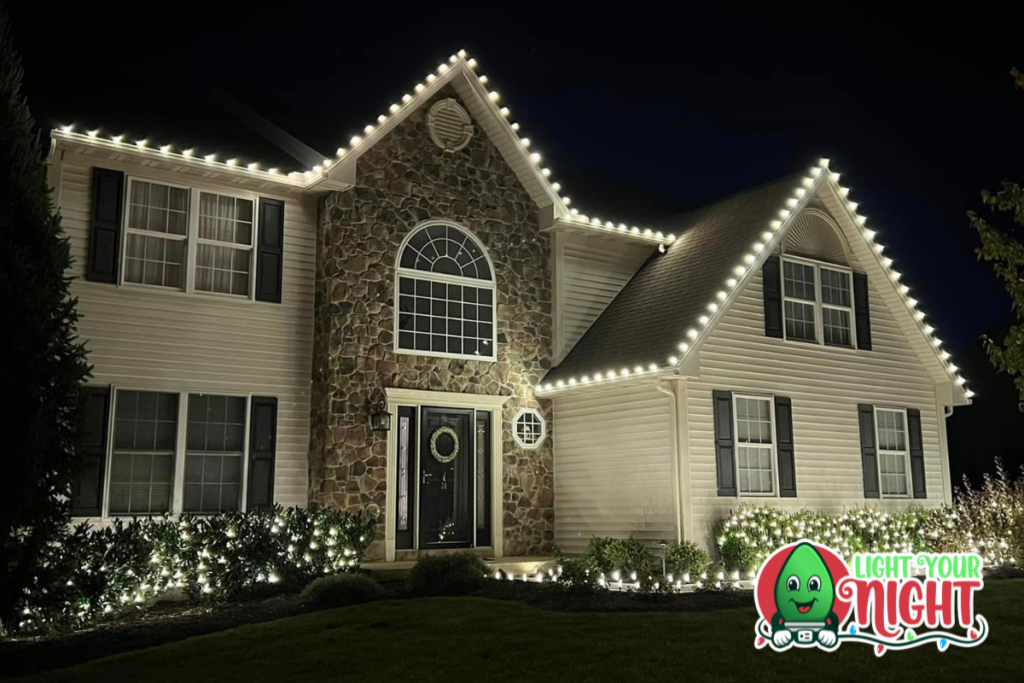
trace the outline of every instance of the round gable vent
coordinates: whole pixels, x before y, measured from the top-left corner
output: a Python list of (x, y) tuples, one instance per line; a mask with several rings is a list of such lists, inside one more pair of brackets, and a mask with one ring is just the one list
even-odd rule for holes
[(460, 150), (466, 146), (472, 137), (474, 130), (470, 117), (464, 108), (455, 99), (449, 98), (437, 102), (431, 108), (428, 115), (428, 126), (431, 138), (443, 150), (452, 152)]

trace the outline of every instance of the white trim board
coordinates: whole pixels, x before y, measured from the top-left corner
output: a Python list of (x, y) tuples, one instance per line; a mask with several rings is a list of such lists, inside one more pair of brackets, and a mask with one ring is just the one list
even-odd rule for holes
[[(494, 556), (499, 559), (503, 554), (503, 433), (504, 429), (503, 410), (510, 397), (396, 388), (385, 388), (386, 410), (396, 416), (401, 405), (418, 409), (425, 406), (469, 408), (482, 412), (489, 412), (491, 416), (491, 536)], [(398, 471), (398, 441), (396, 428), (387, 431), (387, 453), (385, 503), (385, 561), (391, 562), (396, 560), (396, 531), (394, 522), (397, 512), (397, 496), (392, 493), (397, 491)]]

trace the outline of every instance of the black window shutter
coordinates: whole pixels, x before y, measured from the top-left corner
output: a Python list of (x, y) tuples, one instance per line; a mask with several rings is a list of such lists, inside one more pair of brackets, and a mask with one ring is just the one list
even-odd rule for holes
[(71, 493), (71, 515), (97, 517), (102, 514), (102, 499), (105, 458), (107, 449), (108, 421), (110, 398), (110, 389), (106, 387), (85, 387), (83, 391), (85, 398), (85, 415), (78, 447), (79, 462), (72, 482)]
[(735, 440), (733, 430), (733, 417), (732, 394), (727, 391), (715, 390), (713, 394), (713, 407), (718, 495), (734, 497), (737, 493), (734, 452), (735, 448)]
[(273, 497), (276, 448), (277, 399), (272, 397), (257, 397), (253, 396), (250, 411), (250, 442), (247, 507), (250, 511), (271, 506), (274, 501)]
[(93, 167), (93, 178), (91, 218), (87, 263), (86, 279), (91, 281), (116, 284), (118, 275), (119, 253), (124, 196), (125, 173), (98, 167)]
[(283, 254), (284, 240), (284, 215), (285, 203), (280, 200), (260, 198), (259, 205), (259, 235), (257, 249), (256, 300), (279, 303), (282, 299)]
[(864, 498), (880, 498), (878, 476), (876, 440), (874, 421), (874, 409), (872, 405), (859, 404), (858, 407), (862, 461)]
[(778, 462), (779, 497), (797, 497), (795, 475), (795, 452), (793, 434), (792, 405), (790, 397), (775, 396), (776, 447)]
[(927, 492), (925, 478), (924, 457), (922, 431), (920, 409), (907, 409), (908, 432), (910, 451), (910, 467), (914, 498), (927, 498)]
[(856, 341), (858, 349), (868, 350), (872, 349), (868, 283), (867, 276), (862, 273), (853, 273), (854, 308), (856, 331)]
[(762, 270), (764, 304), (765, 334), (769, 337), (783, 338), (782, 294), (781, 281), (781, 264), (779, 256), (769, 256), (764, 263)]

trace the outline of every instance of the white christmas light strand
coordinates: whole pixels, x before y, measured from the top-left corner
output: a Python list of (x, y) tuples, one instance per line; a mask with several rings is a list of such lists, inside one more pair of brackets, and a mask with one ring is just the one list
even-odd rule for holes
[[(674, 370), (693, 348), (732, 295), (741, 288), (740, 284), (751, 274), (760, 255), (770, 247), (777, 236), (790, 222), (804, 203), (823, 182), (831, 182), (842, 199), (851, 218), (871, 246), (871, 251), (889, 278), (897, 284), (901, 274), (892, 269), (892, 258), (883, 257), (884, 246), (875, 240), (876, 231), (865, 227), (867, 218), (856, 212), (857, 203), (849, 200), (850, 189), (839, 185), (840, 174), (829, 171), (829, 159), (823, 158), (801, 181), (778, 214), (770, 220), (768, 228), (733, 268), (723, 287), (705, 307), (707, 313), (699, 316), (694, 325), (687, 329), (677, 346), (678, 354), (669, 356), (664, 367), (652, 362), (646, 367), (639, 365), (633, 368), (614, 369), (536, 385), (534, 390), (540, 395), (547, 395), (580, 386), (632, 378), (642, 375)], [(940, 349), (942, 340), (934, 336), (934, 329), (923, 322), (927, 315), (918, 307), (919, 301), (909, 296), (910, 288), (904, 285), (898, 288), (900, 295), (922, 333), (928, 338), (942, 365), (956, 385), (962, 388), (968, 400), (975, 394), (965, 386), (966, 381), (958, 372), (958, 368), (951, 362), (949, 352)]]
[[(179, 150), (168, 144), (154, 148), (146, 137), (133, 142), (125, 139), (125, 135), (116, 135), (107, 139), (101, 137), (99, 128), (85, 133), (75, 132), (73, 123), (52, 131), (54, 136), (117, 148), (135, 146), (137, 152), (148, 153), (193, 165), (197, 164), (235, 172), (245, 172), (267, 180), (307, 188), (323, 180), (331, 168), (343, 159), (372, 145), (371, 137), (384, 124), (410, 107), (415, 106), (431, 85), (457, 65), (464, 64), (475, 75), (478, 62), (461, 49), (413, 87), (413, 94), (407, 93), (376, 118), (375, 122), (364, 126), (360, 134), (351, 137), (348, 145), (337, 148), (336, 159), (326, 159), (307, 170), (282, 174), (275, 168), (264, 169), (261, 164), (254, 162), (244, 164), (237, 159), (232, 158), (222, 161), (217, 154), (208, 154), (198, 160), (192, 148)], [(561, 185), (551, 179), (552, 172), (550, 168), (542, 164), (543, 158), (540, 152), (531, 148), (531, 139), (520, 135), (520, 125), (510, 120), (511, 110), (502, 104), (499, 92), (491, 89), (487, 75), (478, 75), (477, 79), (487, 92), (488, 98), (513, 137), (522, 148), (531, 165), (537, 170), (539, 177), (561, 208), (556, 207), (556, 215), (572, 224), (603, 231), (644, 238), (662, 244), (670, 244), (675, 241), (675, 235), (656, 230), (606, 221), (582, 214), (575, 208), (570, 209), (571, 199), (560, 194)]]

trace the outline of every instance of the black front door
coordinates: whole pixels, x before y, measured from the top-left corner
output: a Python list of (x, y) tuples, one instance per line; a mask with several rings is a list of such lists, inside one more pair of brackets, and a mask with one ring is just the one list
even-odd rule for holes
[(472, 502), (474, 498), (473, 462), (475, 454), (473, 439), (473, 411), (465, 409), (423, 407), (421, 418), (419, 489), (420, 512), (419, 519), (420, 547), (426, 549), (470, 546), (474, 530)]

